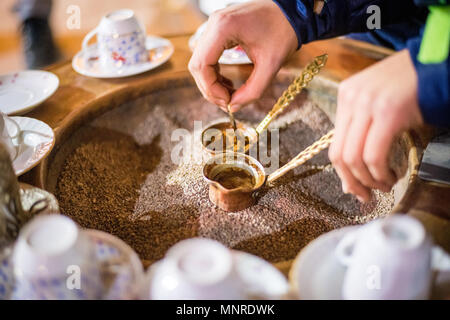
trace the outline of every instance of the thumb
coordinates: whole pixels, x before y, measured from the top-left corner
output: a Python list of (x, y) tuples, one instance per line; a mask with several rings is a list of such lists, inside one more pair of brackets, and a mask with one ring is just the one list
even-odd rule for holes
[(254, 68), (250, 76), (244, 84), (232, 95), (230, 103), (231, 105), (231, 111), (234, 112), (238, 111), (241, 107), (255, 100), (259, 99), (262, 95), (264, 91), (271, 81), (275, 75), (279, 68), (269, 63), (269, 60), (262, 62), (255, 62)]

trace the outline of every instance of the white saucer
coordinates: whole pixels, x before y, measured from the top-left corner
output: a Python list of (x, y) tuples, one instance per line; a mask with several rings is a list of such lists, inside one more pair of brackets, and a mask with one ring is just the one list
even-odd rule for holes
[[(54, 146), (55, 139), (53, 130), (45, 123), (36, 119), (25, 117), (10, 117), (20, 126), (21, 131), (32, 132), (26, 134), (23, 143), (19, 145), (19, 138), (12, 139), (15, 146), (19, 146), (17, 157), (13, 161), (13, 167), (16, 174), (18, 176), (30, 170), (34, 167), (48, 155)], [(16, 128), (11, 122), (6, 122), (7, 128), (11, 135), (14, 135)]]
[(29, 70), (4, 75), (0, 75), (0, 111), (8, 115), (19, 115), (30, 111), (52, 95), (55, 92), (59, 85), (59, 78), (54, 74), (46, 71), (34, 70)]
[[(83, 230), (89, 237), (95, 247), (96, 257), (97, 258), (103, 279), (107, 279), (110, 287), (106, 288), (103, 299), (131, 299), (136, 298), (137, 286), (143, 274), (143, 267), (135, 251), (124, 242), (118, 238), (110, 234), (98, 230), (87, 229)], [(4, 300), (10, 298), (14, 290), (14, 278), (10, 258), (12, 250), (8, 247), (4, 252), (0, 252), (0, 300)], [(106, 270), (111, 269), (111, 266), (115, 268), (115, 271), (122, 267), (128, 266), (123, 273), (118, 273), (113, 281)]]
[(342, 296), (341, 291), (346, 268), (339, 262), (334, 253), (335, 248), (337, 244), (344, 236), (348, 232), (358, 228), (358, 226), (349, 226), (326, 233), (320, 236), (304, 248), (295, 259), (289, 274), (289, 281), (297, 298), (309, 300), (341, 300)]
[[(295, 298), (310, 300), (342, 300), (342, 287), (346, 271), (346, 267), (339, 262), (334, 252), (337, 245), (342, 238), (349, 232), (362, 226), (350, 226), (331, 231), (322, 235), (313, 241), (301, 251), (295, 259), (289, 274), (289, 281)], [(446, 299), (450, 294), (450, 256), (444, 250), (437, 246), (434, 246), (432, 252), (432, 268), (435, 274), (432, 286), (433, 290), (432, 299)]]
[[(234, 48), (225, 50), (219, 60), (219, 64), (235, 65), (244, 64), (252, 64), (252, 62), (247, 55), (244, 50), (238, 47)], [(189, 40), (189, 46), (192, 51), (194, 50), (200, 38), (206, 27), (206, 22), (198, 28), (196, 32)]]
[[(284, 275), (276, 268), (271, 264), (263, 259), (248, 253), (240, 251), (232, 250), (233, 268), (244, 287), (245, 295), (252, 299), (280, 299), (286, 296), (289, 290), (289, 285)], [(140, 296), (144, 299), (149, 299), (149, 289), (151, 286), (152, 279), (156, 273), (157, 269), (162, 266), (162, 260), (159, 260), (151, 265), (147, 272), (147, 277), (140, 289)]]
[(130, 66), (114, 69), (116, 70), (105, 70), (102, 68), (98, 59), (97, 43), (90, 45), (85, 51), (81, 51), (76, 54), (72, 61), (72, 66), (75, 71), (86, 76), (98, 78), (117, 78), (130, 76), (142, 73), (156, 68), (168, 61), (173, 54), (174, 50), (173, 44), (169, 40), (154, 36), (146, 36), (146, 47), (148, 52), (151, 57), (151, 61)]

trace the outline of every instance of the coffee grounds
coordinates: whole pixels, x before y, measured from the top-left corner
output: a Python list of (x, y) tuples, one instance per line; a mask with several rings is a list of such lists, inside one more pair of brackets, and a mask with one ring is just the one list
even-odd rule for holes
[[(121, 238), (136, 250), (142, 259), (153, 261), (163, 257), (167, 249), (177, 242), (190, 237), (199, 236), (215, 239), (230, 247), (256, 254), (272, 262), (282, 261), (293, 258), (303, 246), (324, 232), (351, 224), (363, 222), (389, 212), (393, 205), (393, 195), (376, 192), (371, 203), (361, 204), (353, 196), (342, 193), (340, 180), (329, 163), (326, 151), (277, 181), (275, 187), (260, 190), (256, 205), (239, 212), (226, 212), (214, 206), (208, 199), (208, 186), (202, 176), (202, 162), (191, 160), (179, 165), (172, 162), (171, 157), (172, 151), (178, 142), (171, 141), (172, 131), (183, 127), (191, 138), (194, 120), (203, 121), (203, 125), (222, 117), (226, 120), (226, 113), (202, 99), (195, 86), (186, 86), (152, 94), (127, 103), (102, 115), (80, 129), (65, 143), (74, 146), (68, 156), (59, 151), (55, 157), (64, 157), (63, 165), (58, 177), (55, 193), (59, 201), (62, 213), (72, 218), (83, 227), (103, 230)], [(325, 114), (302, 93), (271, 127), (280, 127), (280, 166), (332, 128), (332, 124)], [(260, 101), (235, 114), (237, 119), (255, 126), (265, 115), (287, 84), (275, 84)]]

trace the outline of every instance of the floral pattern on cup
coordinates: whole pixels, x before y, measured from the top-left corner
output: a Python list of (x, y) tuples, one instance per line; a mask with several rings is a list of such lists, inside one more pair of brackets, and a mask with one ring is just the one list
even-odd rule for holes
[[(123, 9), (114, 11), (104, 16), (97, 27), (88, 33), (85, 37), (82, 44), (82, 49), (87, 50), (89, 41), (92, 37), (97, 36), (98, 50), (98, 56), (102, 69), (106, 70), (110, 70), (137, 65), (149, 61), (149, 55), (146, 48), (146, 35), (144, 26), (138, 21), (133, 11), (128, 9)], [(85, 56), (88, 60), (93, 57)]]
[(148, 62), (148, 53), (145, 47), (145, 33), (136, 31), (130, 34), (117, 36), (118, 35), (99, 35), (100, 52), (105, 64), (110, 65), (115, 65), (116, 67), (129, 66), (140, 63)]
[[(96, 230), (85, 230), (82, 232), (87, 233), (95, 252), (95, 256), (94, 260), (99, 262), (99, 267), (86, 274), (97, 274), (100, 269), (100, 275), (103, 281), (103, 285), (96, 283), (96, 277), (85, 277), (81, 279), (81, 288), (86, 288), (94, 286), (94, 288), (89, 290), (97, 298), (114, 300), (121, 299), (132, 299), (136, 297), (139, 282), (143, 274), (142, 266), (136, 253), (127, 245), (121, 240), (107, 233)], [(11, 249), (7, 248), (0, 254), (0, 300), (15, 299), (58, 299), (62, 300), (73, 299), (85, 299), (92, 298), (92, 295), (87, 295), (84, 290), (74, 290), (68, 294), (64, 289), (66, 278), (51, 278), (38, 281), (32, 284), (27, 282), (23, 283), (16, 282), (13, 272), (13, 266), (11, 260)]]
[(14, 282), (14, 278), (10, 260), (11, 249), (7, 248), (3, 250), (0, 256), (0, 300), (5, 300), (10, 298), (13, 290)]
[(107, 233), (96, 230), (86, 230), (96, 247), (96, 258), (100, 263), (101, 276), (103, 281), (103, 288), (102, 299), (114, 300), (123, 299), (131, 299), (136, 298), (139, 287), (139, 283), (143, 276), (143, 270), (142, 265), (137, 255), (134, 250), (118, 238)]
[(92, 270), (82, 272), (80, 280), (80, 288), (69, 289), (67, 285), (67, 276), (59, 277), (53, 277), (45, 279), (23, 280), (17, 280), (14, 286), (14, 290), (12, 295), (12, 299), (21, 300), (75, 300), (98, 299), (102, 298), (102, 288), (96, 276), (97, 270), (93, 268)]

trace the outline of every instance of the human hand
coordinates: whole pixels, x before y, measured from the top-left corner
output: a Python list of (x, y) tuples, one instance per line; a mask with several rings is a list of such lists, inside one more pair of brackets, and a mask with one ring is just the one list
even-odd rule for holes
[(370, 189), (378, 189), (388, 193), (398, 178), (390, 168), (388, 162), (389, 151), (395, 136), (408, 129), (420, 126), (423, 122), (417, 99), (417, 75), (407, 49), (403, 50), (389, 57), (342, 82), (339, 88), (334, 140), (329, 150), (329, 157), (342, 181), (342, 185), (344, 193), (351, 193), (356, 195), (360, 201), (369, 201), (371, 196)]
[[(261, 0), (232, 6), (214, 13), (209, 18), (206, 29), (197, 46), (189, 63), (189, 68), (201, 92), (206, 99), (225, 109), (227, 105), (231, 103), (231, 111), (234, 112), (238, 110), (244, 105), (259, 98), (272, 79), (280, 68), (286, 57), (295, 51), (298, 45), (298, 41), (294, 30), (277, 4), (270, 0)], [(254, 68), (246, 83), (231, 95), (233, 91), (231, 81), (220, 75), (218, 61), (223, 51), (240, 44), (254, 64)]]

